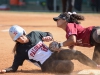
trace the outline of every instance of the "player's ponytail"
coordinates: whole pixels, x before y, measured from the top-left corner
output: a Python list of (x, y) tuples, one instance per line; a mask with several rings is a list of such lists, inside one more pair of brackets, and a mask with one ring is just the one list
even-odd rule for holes
[(16, 50), (18, 43), (19, 42), (16, 42), (14, 48), (13, 49), (13, 53), (16, 54)]
[(80, 24), (79, 20), (84, 20), (84, 16), (80, 15), (79, 15), (75, 12), (70, 13), (72, 12), (66, 12), (63, 14), (66, 14), (67, 18), (67, 22), (69, 23), (73, 23)]

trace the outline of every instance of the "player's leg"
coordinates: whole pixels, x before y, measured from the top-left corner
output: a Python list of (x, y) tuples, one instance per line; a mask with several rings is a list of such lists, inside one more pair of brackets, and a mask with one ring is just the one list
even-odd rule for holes
[(59, 52), (57, 56), (58, 56), (58, 59), (63, 60), (71, 60), (73, 59), (77, 60), (83, 64), (89, 66), (93, 68), (97, 68), (97, 64), (88, 57), (81, 52), (79, 51), (67, 50), (63, 50)]
[(93, 57), (92, 60), (96, 62), (96, 63), (100, 65), (100, 45), (96, 45), (94, 49)]
[(74, 69), (74, 64), (69, 60), (57, 60), (53, 59), (55, 60), (49, 59), (42, 65), (42, 70), (43, 72), (56, 73), (71, 73)]
[(94, 27), (92, 31), (91, 38), (91, 42), (92, 40), (93, 45), (95, 45), (93, 56), (93, 58), (92, 58), (96, 63), (100, 65), (100, 27), (98, 26), (99, 27)]
[(62, 2), (62, 10), (63, 8), (62, 12), (66, 12), (67, 6), (67, 0), (61, 0)]
[(72, 8), (73, 8), (72, 4), (72, 0), (68, 0), (68, 12), (72, 12)]

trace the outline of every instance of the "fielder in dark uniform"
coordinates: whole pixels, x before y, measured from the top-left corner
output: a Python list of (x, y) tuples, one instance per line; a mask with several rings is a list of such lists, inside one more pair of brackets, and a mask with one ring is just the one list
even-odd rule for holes
[(13, 25), (15, 26), (12, 26), (9, 30), (10, 35), (14, 42), (15, 40), (16, 44), (13, 51), (14, 51), (15, 54), (12, 66), (6, 69), (2, 70), (0, 70), (1, 73), (12, 72), (13, 72), (17, 71), (18, 67), (22, 65), (25, 59), (26, 60), (27, 60), (33, 63), (41, 68), (42, 72), (49, 72), (53, 73), (51, 72), (64, 73), (71, 73), (73, 71), (74, 67), (74, 65), (72, 61), (70, 60), (74, 59), (77, 60), (85, 65), (89, 66), (93, 68), (99, 68), (99, 65), (98, 65), (93, 61), (86, 56), (80, 52), (78, 51), (68, 50), (66, 49), (59, 52), (53, 52), (42, 42), (45, 41), (47, 42), (52, 41), (53, 37), (52, 37), (51, 33), (47, 32), (33, 31), (26, 35), (26, 33), (24, 29), (17, 25)]

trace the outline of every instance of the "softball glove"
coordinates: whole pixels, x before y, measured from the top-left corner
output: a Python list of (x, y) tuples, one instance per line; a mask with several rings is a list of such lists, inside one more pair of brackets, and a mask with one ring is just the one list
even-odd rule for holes
[(59, 51), (60, 47), (59, 43), (55, 41), (51, 42), (49, 45), (49, 49), (54, 52), (55, 51)]

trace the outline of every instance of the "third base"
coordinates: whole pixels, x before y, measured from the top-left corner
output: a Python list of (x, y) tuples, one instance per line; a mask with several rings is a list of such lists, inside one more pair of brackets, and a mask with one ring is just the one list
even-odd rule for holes
[(85, 69), (80, 71), (76, 74), (87, 74), (85, 75), (89, 74), (87, 75), (91, 74), (96, 75), (100, 75), (100, 70), (94, 69)]

